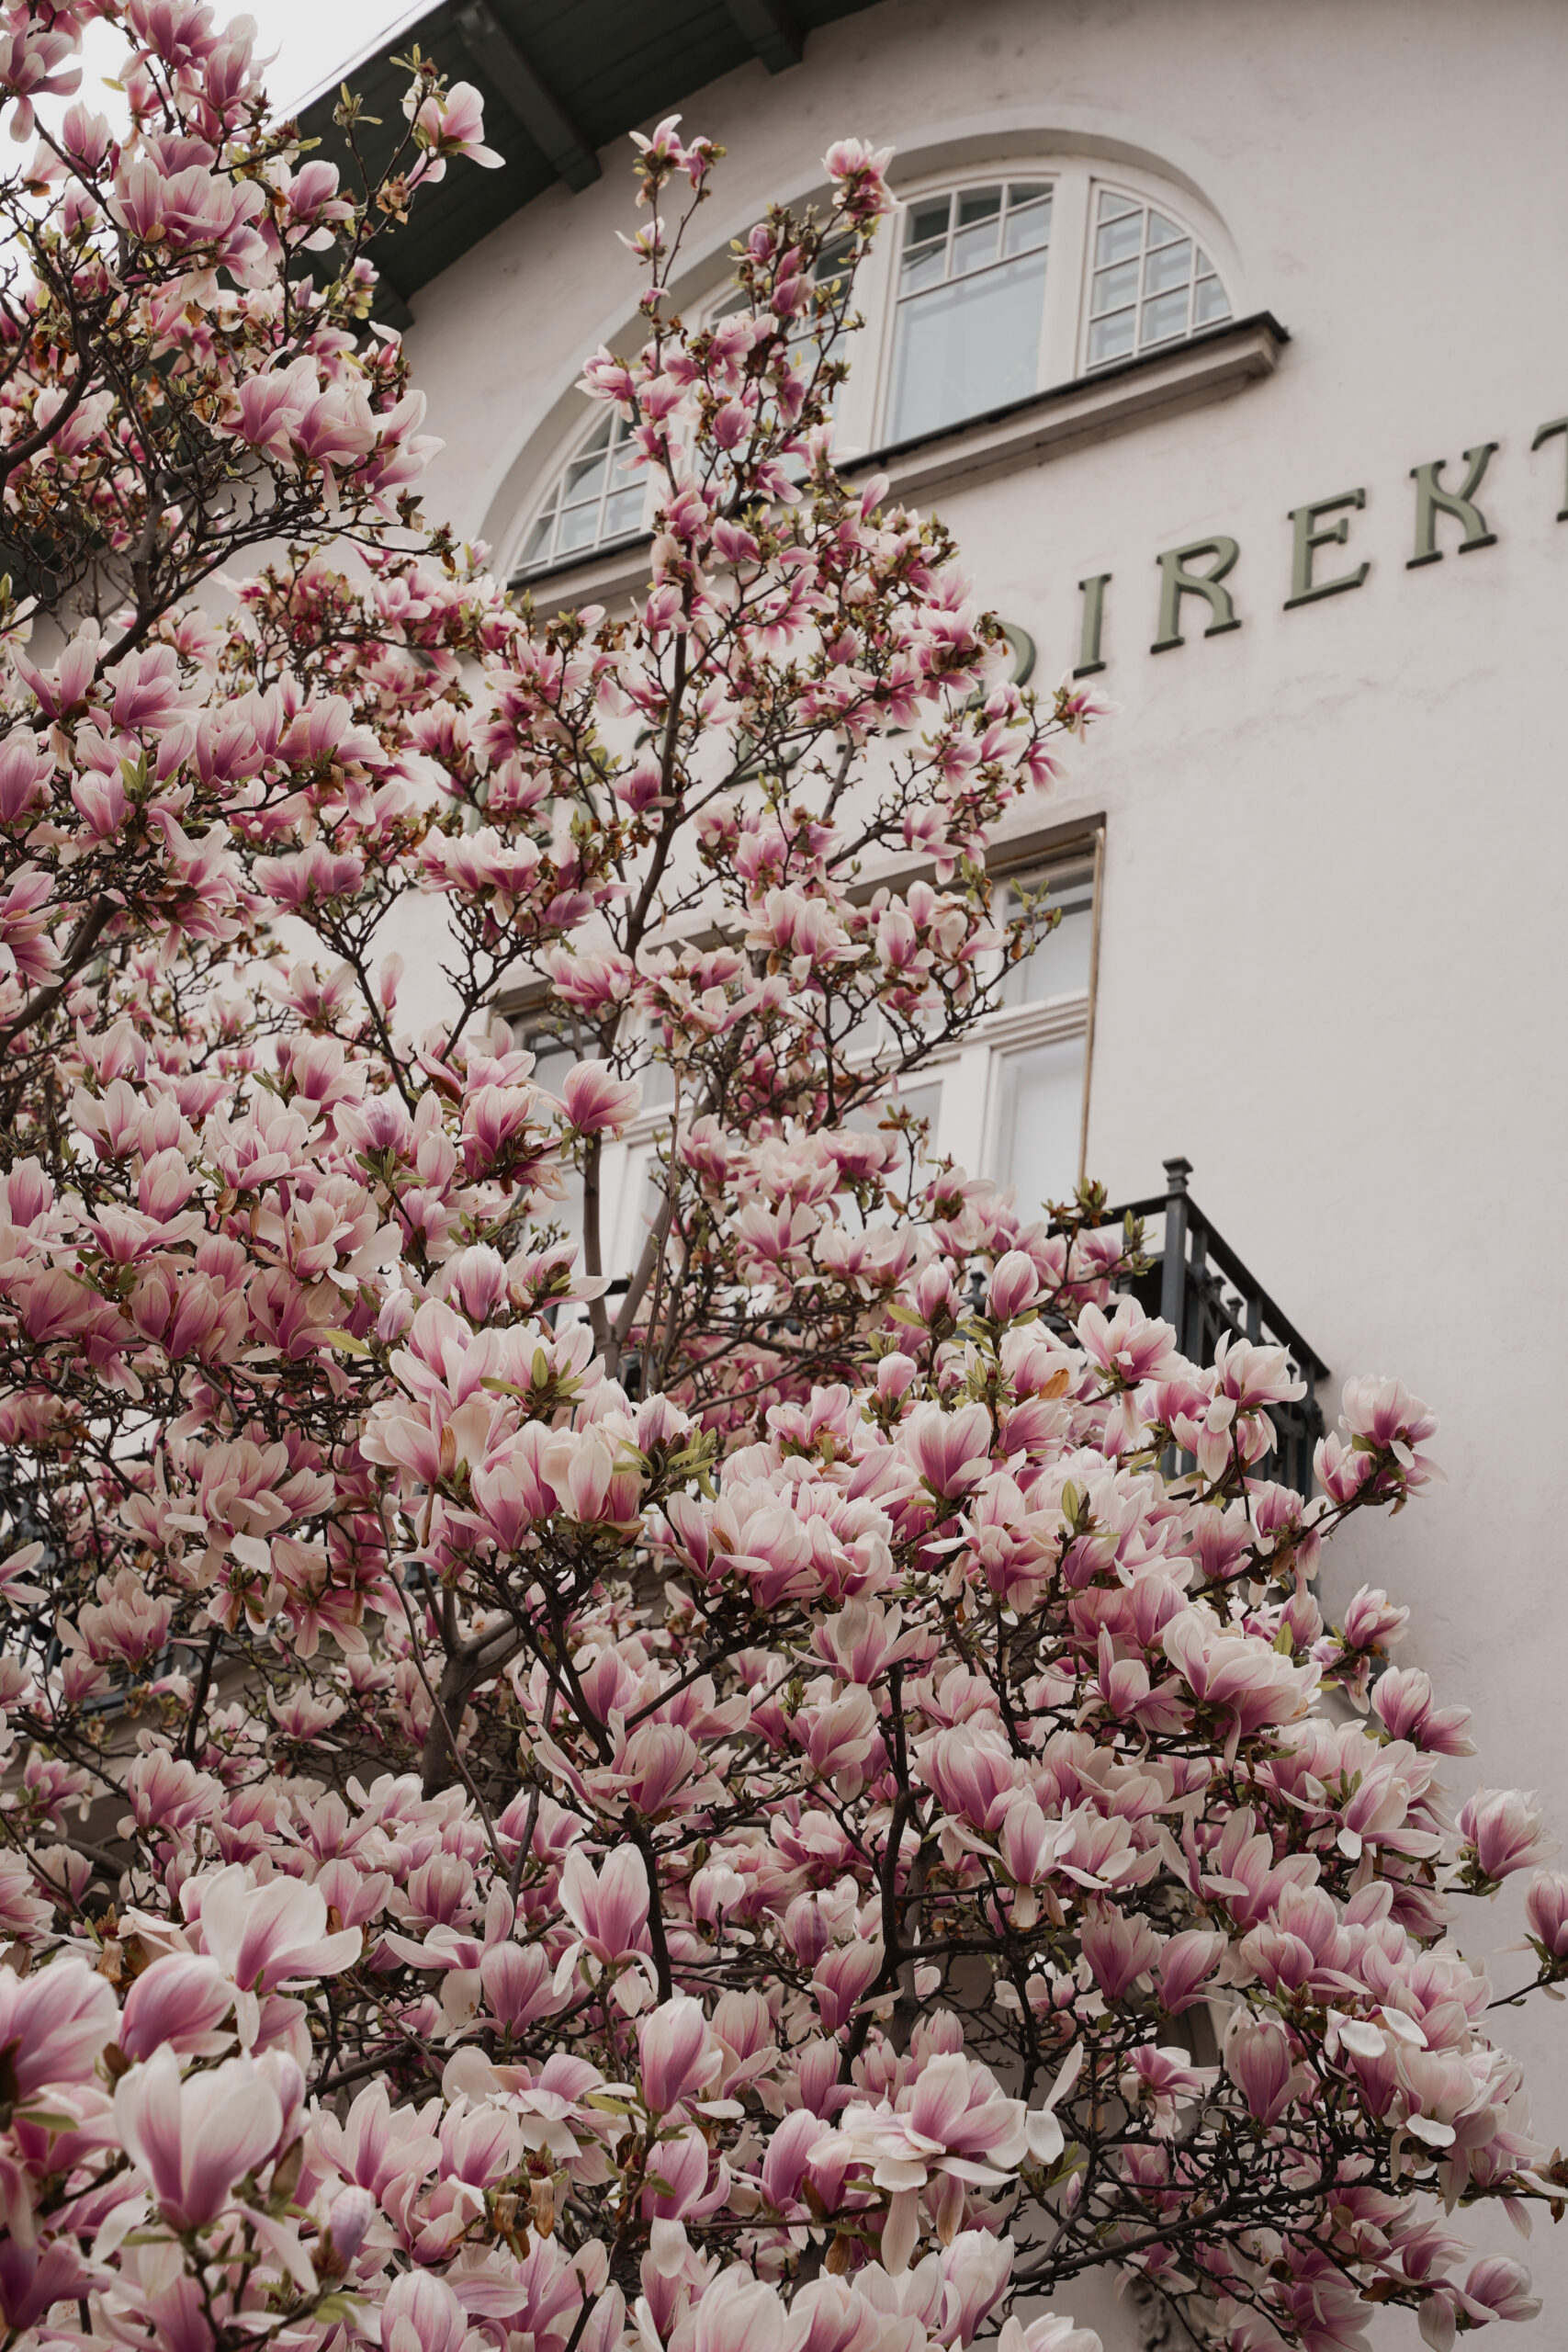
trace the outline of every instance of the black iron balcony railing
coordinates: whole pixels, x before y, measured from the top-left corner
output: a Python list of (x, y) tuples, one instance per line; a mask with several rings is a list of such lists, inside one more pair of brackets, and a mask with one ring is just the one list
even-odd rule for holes
[(1163, 1220), (1161, 1246), (1146, 1251), (1148, 1270), (1124, 1285), (1150, 1315), (1157, 1314), (1173, 1326), (1182, 1352), (1195, 1363), (1207, 1363), (1223, 1336), (1284, 1346), (1293, 1372), (1307, 1386), (1301, 1400), (1269, 1408), (1277, 1433), (1277, 1449), (1258, 1468), (1308, 1497), (1313, 1489), (1313, 1454), (1325, 1424), (1315, 1389), (1329, 1375), (1327, 1366), (1199, 1209), (1189, 1190), (1191, 1163), (1178, 1156), (1163, 1162), (1168, 1180), (1166, 1193), (1107, 1210), (1101, 1224), (1122, 1223), (1126, 1216)]

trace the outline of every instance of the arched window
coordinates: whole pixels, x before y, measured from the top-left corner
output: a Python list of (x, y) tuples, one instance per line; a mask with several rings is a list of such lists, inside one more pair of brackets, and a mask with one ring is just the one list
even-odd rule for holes
[(1158, 209), (1122, 192), (1100, 186), (1096, 191), (1087, 364), (1089, 368), (1182, 339), (1201, 328), (1228, 320), (1231, 307), (1213, 260), (1187, 230)]
[[(849, 311), (861, 318), (839, 349), (851, 372), (831, 400), (840, 460), (919, 441), (1127, 362), (1157, 361), (1190, 337), (1222, 328), (1237, 315), (1230, 243), (1218, 219), (1156, 170), (1120, 165), (1113, 176), (1089, 157), (1044, 154), (910, 190), (857, 279)], [(535, 513), (517, 568), (524, 578), (643, 534), (649, 511), (643, 479), (625, 471), (626, 424), (603, 415)], [(747, 305), (729, 254), (694, 313), (711, 324)], [(838, 293), (850, 241), (827, 245), (814, 269), (818, 290)], [(793, 321), (787, 339), (803, 367), (819, 326), (810, 308)]]
[[(1231, 300), (1214, 257), (1214, 231), (1184, 219), (1179, 201), (1152, 175), (1147, 185), (1111, 183), (1087, 160), (1065, 159), (1031, 171), (1018, 168), (908, 196), (899, 222), (896, 254), (883, 277), (885, 315), (874, 339), (884, 354), (881, 394), (863, 411), (860, 430), (874, 446), (899, 445), (956, 425), (1119, 361), (1162, 350), (1233, 317)], [(876, 308), (872, 277), (860, 297), (868, 313)], [(855, 355), (856, 372), (863, 372), (870, 354)]]
[(885, 437), (897, 443), (1031, 393), (1040, 382), (1044, 288), (1052, 227), (1053, 190), (1047, 183), (1024, 181), (958, 188), (912, 203), (907, 215), (898, 267), (892, 372)]
[(638, 534), (642, 528), (647, 490), (642, 474), (627, 474), (625, 465), (629, 431), (626, 420), (613, 413), (602, 417), (582, 447), (563, 468), (527, 536), (519, 567), (524, 573), (543, 570), (568, 558)]

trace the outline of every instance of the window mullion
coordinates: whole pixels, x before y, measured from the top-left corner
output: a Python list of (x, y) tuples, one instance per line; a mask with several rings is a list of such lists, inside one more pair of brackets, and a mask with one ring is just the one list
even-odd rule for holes
[(1053, 224), (1043, 313), (1038, 381), (1042, 388), (1069, 381), (1079, 373), (1080, 320), (1087, 300), (1089, 228), (1089, 175), (1086, 168), (1068, 166), (1055, 179)]

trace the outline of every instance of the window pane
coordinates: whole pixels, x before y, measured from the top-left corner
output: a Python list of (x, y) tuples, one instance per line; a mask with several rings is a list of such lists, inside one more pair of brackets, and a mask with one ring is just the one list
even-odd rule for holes
[(1133, 261), (1114, 269), (1097, 273), (1094, 280), (1092, 311), (1097, 316), (1126, 306), (1136, 299), (1138, 288), (1138, 265)]
[(1142, 340), (1145, 345), (1167, 340), (1184, 334), (1187, 331), (1189, 316), (1189, 294), (1185, 288), (1179, 292), (1164, 295), (1144, 305)]
[(606, 502), (604, 512), (604, 536), (607, 538), (639, 527), (644, 513), (644, 487), (640, 481), (613, 493)]
[(927, 1153), (934, 1151), (942, 1089), (938, 1082), (904, 1090), (852, 1112), (842, 1124), (852, 1131), (879, 1132), (891, 1109), (907, 1110), (913, 1117), (928, 1122)]
[(1140, 209), (1134, 199), (1107, 189), (1100, 191), (1099, 198), (1099, 219), (1102, 223)]
[(954, 284), (899, 305), (888, 437), (899, 441), (981, 413), (1035, 390), (1046, 255), (1043, 251), (1006, 264), (978, 278)]
[(551, 507), (538, 519), (529, 534), (522, 560), (525, 565), (538, 562), (548, 555), (554, 519), (553, 501)]
[(953, 240), (952, 274), (956, 277), (975, 270), (997, 259), (999, 220), (999, 210), (998, 215), (957, 231)]
[(960, 228), (980, 221), (998, 218), (1001, 208), (1001, 189), (993, 187), (961, 191), (958, 201), (958, 224)]
[(1230, 305), (1218, 278), (1213, 277), (1201, 280), (1195, 292), (1194, 325), (1202, 325), (1227, 319), (1230, 315)]
[(1132, 352), (1134, 337), (1134, 313), (1130, 310), (1094, 322), (1090, 330), (1089, 360), (1091, 368)]
[(853, 249), (853, 237), (841, 237), (826, 245), (819, 254), (814, 272), (815, 282), (823, 291), (830, 293), (836, 290), (847, 275), (847, 265)]
[(1044, 1199), (1069, 1195), (1077, 1181), (1081, 1119), (1085, 1044), (1079, 1037), (1003, 1057), (993, 1076), (1000, 1084), (1000, 1116), (998, 1134), (996, 1175), (998, 1182), (1017, 1185), (1020, 1209), (1032, 1216)]
[(1010, 254), (1035, 249), (1047, 242), (1051, 232), (1052, 211), (1051, 198), (1047, 197), (1025, 207), (1010, 209), (1004, 233), (1004, 253)]
[(903, 258), (901, 273), (901, 293), (910, 293), (940, 282), (944, 275), (946, 253), (945, 243), (938, 243), (908, 252)]
[(1008, 198), (1010, 209), (1017, 209), (1051, 193), (1048, 185), (1044, 183), (1033, 184), (1013, 184), (1009, 187)]
[(603, 487), (607, 463), (606, 455), (600, 454), (574, 461), (567, 469), (564, 494), (566, 503), (575, 504), (597, 498)]
[(557, 546), (558, 553), (579, 550), (592, 546), (599, 537), (599, 507), (594, 503), (568, 509), (563, 513)]
[(906, 246), (911, 248), (933, 239), (945, 238), (949, 222), (951, 198), (945, 196), (938, 199), (916, 205), (910, 210), (906, 238)]
[(650, 1061), (641, 1071), (642, 1092), (640, 1108), (645, 1111), (660, 1108), (674, 1101), (674, 1070), (667, 1061)]
[(1003, 1001), (1010, 1004), (1043, 1001), (1058, 997), (1088, 991), (1092, 931), (1092, 905), (1089, 899), (1066, 895), (1059, 900), (1064, 910), (1059, 925), (1038, 944), (1031, 956), (1009, 969), (1003, 985)]
[(1150, 254), (1146, 264), (1145, 290), (1149, 296), (1188, 284), (1191, 270), (1192, 248), (1190, 240), (1184, 240)]
[(1136, 213), (1101, 226), (1097, 232), (1095, 257), (1097, 266), (1105, 266), (1138, 254), (1142, 248), (1142, 215)]
[(1150, 215), (1148, 242), (1151, 248), (1179, 239), (1184, 233), (1179, 226), (1156, 211), (1152, 211)]

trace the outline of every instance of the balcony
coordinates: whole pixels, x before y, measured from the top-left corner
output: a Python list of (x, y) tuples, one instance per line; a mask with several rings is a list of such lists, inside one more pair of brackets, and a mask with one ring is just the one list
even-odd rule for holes
[(1306, 1497), (1313, 1492), (1313, 1452), (1325, 1427), (1315, 1389), (1328, 1375), (1328, 1367), (1204, 1216), (1190, 1193), (1190, 1162), (1178, 1156), (1164, 1162), (1168, 1183), (1164, 1193), (1109, 1208), (1099, 1222), (1106, 1227), (1126, 1219), (1162, 1220), (1162, 1238), (1157, 1251), (1145, 1250), (1146, 1270), (1124, 1285), (1148, 1314), (1160, 1316), (1175, 1329), (1181, 1351), (1195, 1363), (1207, 1363), (1222, 1336), (1284, 1347), (1293, 1373), (1306, 1384), (1306, 1395), (1296, 1402), (1269, 1408), (1277, 1433), (1277, 1449), (1258, 1466)]

